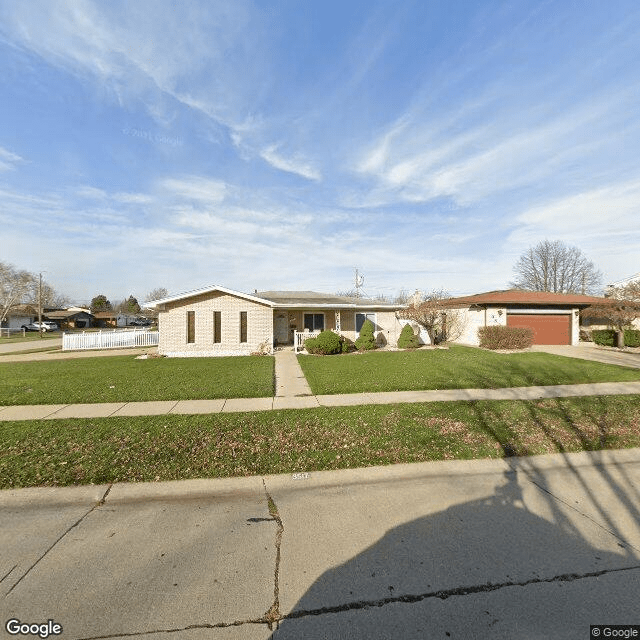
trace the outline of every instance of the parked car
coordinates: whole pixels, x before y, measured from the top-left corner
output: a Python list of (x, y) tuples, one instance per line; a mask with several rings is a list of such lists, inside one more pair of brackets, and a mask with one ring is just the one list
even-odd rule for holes
[(42, 323), (34, 322), (28, 324), (21, 327), (27, 331), (40, 331), (42, 325), (42, 331), (45, 332), (52, 331), (56, 331), (60, 329), (57, 324), (53, 322), (43, 321)]
[(131, 321), (130, 324), (132, 326), (150, 326), (150, 323), (151, 324), (149, 320), (144, 318), (139, 318)]

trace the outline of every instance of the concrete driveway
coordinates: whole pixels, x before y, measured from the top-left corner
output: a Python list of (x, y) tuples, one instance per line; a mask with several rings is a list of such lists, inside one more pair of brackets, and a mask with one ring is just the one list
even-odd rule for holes
[(194, 639), (407, 638), (589, 638), (589, 624), (640, 624), (640, 449), (479, 461), (442, 462), (281, 476), (32, 490), (1, 491), (0, 586), (2, 624), (11, 617), (30, 624), (51, 619), (63, 627), (63, 638), (113, 638), (122, 637)]
[(640, 350), (630, 351), (620, 351), (616, 349), (609, 349), (597, 346), (592, 343), (581, 343), (577, 346), (561, 345), (535, 345), (531, 347), (531, 351), (537, 351), (570, 357), (635, 368), (640, 368)]

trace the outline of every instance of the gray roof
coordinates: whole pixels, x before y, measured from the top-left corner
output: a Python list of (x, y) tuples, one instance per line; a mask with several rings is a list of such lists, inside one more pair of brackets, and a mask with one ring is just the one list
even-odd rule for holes
[(368, 299), (335, 295), (310, 291), (259, 291), (252, 294), (258, 297), (272, 302), (279, 307), (305, 307), (309, 308), (318, 307), (347, 308), (379, 308), (398, 309), (404, 305), (400, 305)]

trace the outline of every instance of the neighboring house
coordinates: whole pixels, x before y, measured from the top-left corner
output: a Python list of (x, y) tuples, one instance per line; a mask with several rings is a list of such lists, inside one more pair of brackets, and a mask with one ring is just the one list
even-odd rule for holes
[(579, 341), (580, 319), (580, 310), (598, 302), (602, 302), (604, 298), (591, 296), (528, 291), (512, 289), (504, 291), (495, 291), (448, 300), (447, 306), (462, 313), (464, 317), (464, 328), (461, 335), (453, 339), (456, 342), (473, 345), (479, 345), (478, 331), (479, 327), (498, 325), (517, 327), (530, 327), (533, 331), (534, 337), (533, 344), (553, 344), (577, 345)]
[(94, 314), (96, 326), (107, 328), (113, 328), (130, 326), (132, 322), (138, 320), (138, 315), (134, 314), (124, 314), (111, 311), (105, 311), (103, 312), (97, 312)]
[(2, 328), (18, 329), (35, 321), (38, 316), (38, 311), (32, 305), (24, 304), (12, 306), (8, 311), (5, 319), (2, 323)]
[(57, 323), (61, 330), (89, 328), (93, 325), (94, 317), (88, 309), (77, 307), (71, 307), (67, 309), (48, 310), (42, 314), (45, 319)]
[[(605, 297), (610, 298), (616, 297), (617, 291), (630, 284), (636, 282), (640, 283), (640, 272), (634, 275), (622, 280), (607, 285), (605, 292)], [(597, 329), (607, 329), (612, 327), (606, 318), (585, 318), (583, 321), (585, 326), (590, 330)], [(637, 330), (640, 330), (640, 318), (636, 318), (631, 323), (631, 327)]]
[(617, 289), (620, 289), (632, 283), (633, 282), (640, 281), (640, 272), (634, 275), (619, 281), (617, 281), (606, 286), (605, 291), (605, 297), (613, 297)]
[(169, 356), (213, 356), (250, 354), (258, 351), (269, 352), (277, 345), (301, 345), (306, 338), (328, 328), (355, 341), (365, 320), (370, 319), (374, 324), (376, 338), (380, 344), (396, 345), (401, 328), (395, 312), (403, 306), (358, 298), (331, 295), (308, 291), (266, 291), (247, 294), (216, 285), (158, 300), (149, 304), (158, 310), (159, 338), (159, 353)]

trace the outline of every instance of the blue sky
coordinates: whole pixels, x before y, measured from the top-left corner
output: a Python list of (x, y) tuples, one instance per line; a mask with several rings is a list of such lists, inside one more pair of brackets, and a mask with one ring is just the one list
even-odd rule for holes
[(237, 289), (312, 289), (331, 292), (352, 288), (354, 266), (365, 275), (364, 290), (370, 295), (443, 288), (460, 295), (508, 287), (518, 256), (545, 237), (577, 246), (603, 271), (605, 284), (640, 272), (640, 8), (636, 2), (466, 2), (454, 0), (210, 2), (181, 1), (0, 1), (0, 259), (31, 271), (44, 271), (45, 279), (80, 303), (102, 292), (114, 301), (163, 286), (173, 293), (215, 284)]

